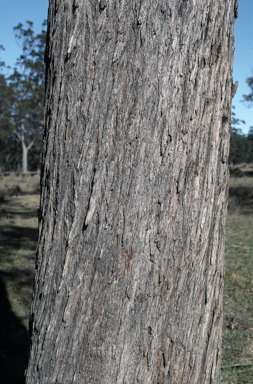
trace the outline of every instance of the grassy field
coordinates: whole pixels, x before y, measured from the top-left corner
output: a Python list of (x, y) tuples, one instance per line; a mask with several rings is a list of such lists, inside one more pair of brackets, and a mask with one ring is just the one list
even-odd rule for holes
[(225, 266), (224, 314), (223, 331), (222, 365), (229, 368), (222, 368), (222, 383), (233, 384), (253, 383), (253, 165), (231, 169), (229, 207), (228, 211), (226, 231)]
[(34, 271), (34, 262), (37, 239), (37, 216), (39, 201), (39, 174), (34, 175), (30, 174), (24, 176), (11, 174), (7, 175), (0, 175), (0, 290), (1, 310), (0, 343), (0, 384), (24, 384), (24, 372), (27, 362), (27, 355), (28, 351), (27, 344), (28, 339), (27, 334), (29, 310), (32, 292), (32, 287)]
[[(32, 291), (34, 261), (37, 239), (37, 214), (39, 202), (39, 174), (18, 175), (0, 175), (0, 294), (2, 313), (1, 311), (0, 343), (0, 384), (24, 384), (23, 374), (27, 361), (27, 334), (29, 310)], [(253, 166), (232, 169), (230, 183), (230, 194), (226, 236), (225, 269), (224, 315), (222, 360), (222, 383), (233, 384), (253, 383), (253, 240)]]

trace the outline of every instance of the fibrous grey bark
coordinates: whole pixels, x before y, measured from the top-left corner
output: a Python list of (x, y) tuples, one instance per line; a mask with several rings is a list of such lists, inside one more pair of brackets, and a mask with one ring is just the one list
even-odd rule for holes
[(219, 383), (224, 262), (223, 258), (228, 185), (229, 128), (232, 90), (233, 28), (236, 11), (234, 0), (196, 0), (130, 1), (53, 0), (49, 4), (48, 29), (44, 150), (41, 175), (42, 191), (34, 294), (31, 313), (31, 351), (26, 384), (63, 383), (144, 384)]

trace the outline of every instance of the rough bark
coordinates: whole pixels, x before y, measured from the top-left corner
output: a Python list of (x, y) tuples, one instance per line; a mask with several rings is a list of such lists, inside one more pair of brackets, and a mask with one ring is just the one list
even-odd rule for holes
[(26, 384), (64, 383), (135, 384), (219, 383), (221, 343), (225, 221), (227, 207), (229, 132), (232, 90), (233, 28), (236, 11), (234, 0), (194, 0), (132, 1), (50, 0), (48, 22), (45, 128), (41, 181), (42, 185), (39, 232), (33, 302), (31, 312), (31, 351)]

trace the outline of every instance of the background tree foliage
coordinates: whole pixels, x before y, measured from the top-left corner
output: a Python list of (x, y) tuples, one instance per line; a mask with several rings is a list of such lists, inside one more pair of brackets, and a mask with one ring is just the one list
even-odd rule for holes
[(246, 95), (243, 95), (244, 101), (244, 103), (250, 107), (252, 106), (253, 100), (253, 76), (252, 76), (250, 77), (246, 80), (246, 81), (251, 90), (250, 94)]
[[(9, 157), (9, 151), (12, 145), (12, 138), (10, 141), (10, 137), (12, 132), (12, 128), (10, 123), (11, 121), (11, 112), (14, 101), (14, 91), (12, 87), (8, 85), (5, 75), (1, 73), (0, 76), (0, 166), (8, 169)], [(5, 62), (0, 63), (2, 70), (5, 66)], [(12, 151), (16, 152), (13, 147)], [(1, 45), (0, 49), (4, 49)]]
[[(248, 135), (244, 135), (240, 127), (241, 124), (245, 124), (245, 121), (240, 119), (236, 118), (235, 112), (232, 111), (231, 128), (230, 149), (229, 164), (232, 165), (243, 163), (249, 163), (253, 162), (253, 125), (249, 130)], [(251, 108), (253, 101), (253, 77), (249, 77), (246, 81), (251, 90), (250, 95), (243, 95), (243, 101), (246, 106)]]
[(245, 121), (240, 119), (236, 118), (235, 112), (232, 112), (231, 127), (230, 147), (229, 164), (234, 165), (242, 163), (249, 163), (253, 161), (253, 148), (252, 144), (253, 144), (250, 132), (252, 132), (253, 127), (250, 128), (248, 135), (244, 135), (240, 127), (241, 124), (245, 124)]
[[(17, 170), (21, 169), (26, 172), (25, 157), (28, 153), (29, 170), (37, 170), (40, 165), (40, 156), (42, 145), (43, 121), (44, 93), (44, 55), (46, 39), (46, 32), (43, 28), (40, 34), (35, 35), (33, 29), (33, 23), (28, 21), (25, 29), (21, 23), (14, 28), (15, 35), (17, 42), (22, 50), (22, 53), (17, 60), (16, 65), (11, 74), (1, 74), (0, 81), (0, 143), (1, 149), (0, 166), (2, 170)], [(2, 68), (6, 68), (5, 63), (1, 62)], [(46, 27), (46, 20), (41, 27)]]

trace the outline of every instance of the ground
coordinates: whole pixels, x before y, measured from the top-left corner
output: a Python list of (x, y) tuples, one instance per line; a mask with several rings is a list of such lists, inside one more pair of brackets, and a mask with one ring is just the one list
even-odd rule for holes
[[(28, 355), (28, 334), (27, 334), (34, 268), (34, 264), (38, 231), (38, 221), (37, 217), (39, 202), (39, 174), (29, 173), (25, 175), (12, 173), (0, 175), (0, 298), (3, 311), (0, 318), (1, 325), (0, 330), (0, 384), (24, 384), (24, 376)], [(229, 206), (227, 220), (225, 260), (224, 324), (223, 325), (222, 367), (222, 383), (229, 384), (253, 383), (253, 239), (253, 165), (251, 166), (235, 167), (231, 169)]]

